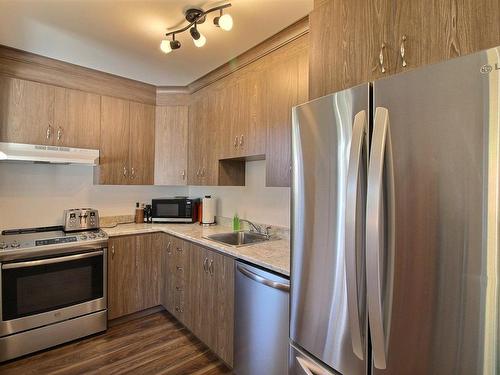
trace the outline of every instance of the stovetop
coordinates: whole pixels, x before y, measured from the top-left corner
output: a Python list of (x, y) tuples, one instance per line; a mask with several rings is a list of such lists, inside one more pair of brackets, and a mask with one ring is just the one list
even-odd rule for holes
[(91, 244), (97, 241), (107, 240), (108, 236), (103, 230), (96, 229), (78, 232), (64, 232), (61, 227), (41, 227), (39, 228), (32, 228), (11, 230), (3, 231), (0, 237), (0, 251), (31, 249), (46, 247), (66, 245), (70, 246), (72, 245), (77, 246)]

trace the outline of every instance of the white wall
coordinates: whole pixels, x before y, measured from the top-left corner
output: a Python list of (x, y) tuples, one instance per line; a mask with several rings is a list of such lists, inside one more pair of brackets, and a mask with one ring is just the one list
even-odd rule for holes
[(134, 213), (135, 201), (146, 202), (155, 197), (178, 195), (186, 195), (188, 189), (184, 187), (121, 186), (105, 186), (93, 185), (93, 172), (92, 167), (84, 166), (52, 165), (41, 165), (18, 163), (0, 163), (0, 229), (46, 225), (61, 225), (63, 210), (67, 208), (86, 207), (98, 208), (100, 216), (129, 215)]
[(232, 217), (236, 211), (241, 218), (246, 218), (261, 223), (289, 227), (289, 210), (290, 188), (265, 188), (265, 161), (247, 162), (246, 187), (188, 187), (108, 186), (93, 185), (93, 172), (91, 167), (81, 166), (40, 165), (17, 163), (0, 163), (0, 229), (46, 225), (61, 225), (62, 211), (67, 208), (86, 207), (98, 208), (101, 216), (124, 215), (133, 214), (136, 201), (147, 202), (152, 198), (179, 195), (201, 196), (210, 194), (218, 198), (218, 215)]
[(246, 162), (246, 186), (242, 187), (203, 187), (191, 186), (189, 189), (189, 195), (195, 197), (202, 197), (205, 195), (211, 195), (218, 198), (217, 205), (217, 215), (232, 218), (236, 212), (242, 218), (248, 219), (256, 222), (286, 227), (290, 227), (290, 188), (265, 187), (265, 161)]

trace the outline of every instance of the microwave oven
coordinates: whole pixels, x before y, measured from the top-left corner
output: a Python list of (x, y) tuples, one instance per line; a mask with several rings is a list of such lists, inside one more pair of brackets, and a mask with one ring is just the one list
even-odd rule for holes
[(152, 222), (163, 223), (195, 223), (198, 219), (198, 206), (200, 202), (199, 198), (175, 197), (171, 198), (162, 198), (152, 199), (151, 212), (151, 216)]

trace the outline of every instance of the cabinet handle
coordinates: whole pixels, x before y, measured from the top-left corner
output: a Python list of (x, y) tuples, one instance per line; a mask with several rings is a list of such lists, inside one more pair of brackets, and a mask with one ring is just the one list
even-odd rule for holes
[(203, 264), (203, 266), (204, 272), (208, 272), (208, 258), (205, 258)]
[(57, 133), (57, 139), (58, 141), (61, 140), (63, 133), (63, 131), (61, 127), (59, 127)]
[(386, 71), (384, 64), (384, 51), (386, 47), (385, 43), (382, 43), (379, 55), (379, 60), (380, 68), (382, 73), (385, 73)]
[(183, 180), (185, 179), (185, 176), (186, 174), (184, 169), (180, 171), (180, 174)]
[(135, 170), (133, 166), (131, 169), (131, 173), (130, 177), (131, 179), (135, 179)]
[(238, 146), (238, 136), (236, 136), (234, 140), (234, 148), (237, 148)]
[(405, 59), (405, 43), (407, 39), (406, 35), (403, 35), (401, 38), (400, 53), (402, 60), (402, 67), (406, 67), (407, 65), (407, 63)]
[(167, 245), (167, 252), (170, 256), (171, 252), (171, 242), (169, 241)]
[(51, 124), (49, 124), (46, 131), (46, 138), (47, 140), (50, 139), (52, 132), (52, 127), (49, 125)]
[(179, 247), (178, 247), (175, 249), (179, 252), (182, 252), (183, 250), (183, 248)]
[(196, 174), (197, 177), (201, 176), (200, 175), (200, 168), (198, 168)]
[(177, 266), (176, 265), (176, 269), (179, 271), (183, 271), (183, 267)]
[(244, 141), (244, 136), (242, 135), (241, 134), (239, 143), (240, 147), (243, 147)]
[(177, 289), (175, 290), (180, 292), (183, 291), (183, 288), (178, 286), (177, 285), (175, 289)]
[(204, 177), (205, 175), (205, 168), (204, 166), (201, 170), (201, 177)]
[(111, 249), (111, 253), (112, 257), (111, 255), (112, 260), (114, 260), (115, 250), (115, 249), (114, 245), (112, 245)]
[(209, 266), (208, 269), (211, 276), (213, 276), (214, 272), (213, 264), (213, 260), (210, 260)]
[(124, 165), (123, 170), (123, 176), (125, 176), (126, 177), (128, 173), (127, 169)]

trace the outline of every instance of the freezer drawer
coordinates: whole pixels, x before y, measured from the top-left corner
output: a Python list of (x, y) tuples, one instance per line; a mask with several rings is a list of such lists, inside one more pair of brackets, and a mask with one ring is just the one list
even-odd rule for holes
[(292, 344), (290, 344), (289, 367), (289, 375), (340, 375), (332, 370), (328, 369), (320, 364), (315, 360), (304, 352)]
[(285, 278), (241, 262), (236, 262), (235, 279), (235, 331), (234, 346), (235, 350), (234, 367), (234, 372), (239, 375), (254, 375), (258, 374), (275, 375), (287, 374), (288, 360), (289, 310), (289, 281)]

